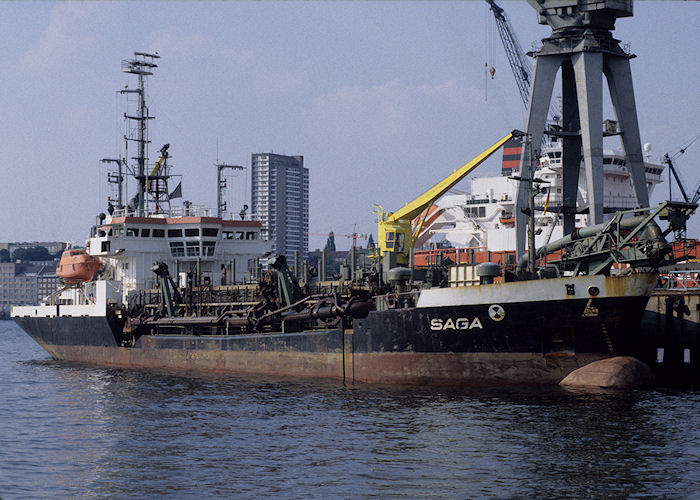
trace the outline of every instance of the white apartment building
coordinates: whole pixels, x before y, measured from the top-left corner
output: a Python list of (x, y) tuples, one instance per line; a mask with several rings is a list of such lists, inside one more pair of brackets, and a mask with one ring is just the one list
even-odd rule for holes
[(269, 153), (254, 153), (251, 160), (252, 179), (251, 186), (251, 203), (252, 217), (261, 223), (263, 238), (267, 237), (271, 243), (273, 252), (285, 255), (290, 263), (294, 257), (294, 252), (298, 250), (301, 260), (307, 259), (308, 253), (309, 196), (309, 174), (303, 163), (303, 156), (288, 156)]

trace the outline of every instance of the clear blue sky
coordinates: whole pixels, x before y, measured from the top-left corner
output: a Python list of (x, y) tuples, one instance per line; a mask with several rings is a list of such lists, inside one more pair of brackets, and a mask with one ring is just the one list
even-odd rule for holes
[[(485, 2), (459, 2), (101, 2), (79, 3), (0, 2), (1, 119), (0, 241), (33, 240), (84, 241), (97, 213), (105, 210), (105, 175), (98, 160), (118, 154), (122, 108), (115, 93), (128, 81), (119, 64), (136, 51), (158, 51), (162, 58), (150, 85), (151, 109), (157, 117), (152, 127), (151, 161), (162, 144), (171, 143), (172, 162), (183, 175), (184, 197), (198, 204), (214, 207), (217, 148), (219, 160), (249, 166), (252, 151), (304, 155), (311, 179), (310, 232), (376, 232), (372, 203), (395, 210), (514, 128), (523, 128), (524, 114), (510, 70)], [(639, 56), (631, 61), (643, 143), (651, 142), (655, 158), (677, 149), (700, 132), (698, 98), (700, 5), (695, 2), (635, 2), (635, 17), (618, 20), (615, 34)], [(526, 51), (549, 33), (525, 2), (502, 2)], [(700, 141), (677, 161), (689, 189), (700, 179)], [(485, 97), (484, 63), (496, 67), (495, 79), (488, 81), (488, 101)], [(475, 174), (488, 175), (498, 172), (499, 159), (493, 159)], [(700, 237), (700, 214), (692, 221), (690, 235)], [(321, 247), (326, 237), (313, 237), (311, 248)], [(664, 185), (653, 201), (668, 191)], [(231, 191), (243, 196), (242, 186)]]

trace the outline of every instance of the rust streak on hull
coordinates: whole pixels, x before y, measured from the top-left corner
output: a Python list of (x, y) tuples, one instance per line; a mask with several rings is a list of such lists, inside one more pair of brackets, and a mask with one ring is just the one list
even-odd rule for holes
[(349, 383), (381, 383), (430, 385), (557, 384), (571, 372), (591, 362), (606, 358), (605, 354), (587, 353), (556, 357), (530, 353), (355, 353), (348, 357), (340, 353), (309, 353), (274, 351), (208, 351), (169, 349), (138, 349), (118, 347), (78, 346), (47, 346), (46, 350), (56, 359), (96, 365), (129, 368), (144, 368), (297, 377), (321, 378), (343, 380)]

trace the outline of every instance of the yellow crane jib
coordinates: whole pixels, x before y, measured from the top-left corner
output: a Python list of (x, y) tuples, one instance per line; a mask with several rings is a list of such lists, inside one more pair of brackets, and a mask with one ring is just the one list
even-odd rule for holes
[[(169, 144), (165, 144), (160, 151), (161, 154), (157, 161), (154, 164), (147, 177), (151, 177), (159, 175), (160, 170), (164, 163), (169, 156), (168, 152)], [(151, 190), (152, 188), (152, 181), (149, 181), (148, 185), (148, 189)]]
[(458, 169), (424, 193), (395, 212), (381, 212), (378, 224), (378, 245), (380, 254), (383, 258), (386, 252), (395, 255), (395, 265), (408, 265), (409, 261), (410, 250), (414, 244), (416, 235), (420, 233), (424, 221), (423, 220), (414, 233), (411, 224), (412, 220), (428, 208), (438, 199), (473, 170), (487, 159), (513, 137), (524, 136), (523, 132), (514, 130), (470, 161)]

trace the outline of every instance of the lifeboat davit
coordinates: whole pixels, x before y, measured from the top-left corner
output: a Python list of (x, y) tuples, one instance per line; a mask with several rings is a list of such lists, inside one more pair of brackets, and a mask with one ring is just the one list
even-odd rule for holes
[(88, 254), (85, 249), (68, 249), (63, 252), (57, 269), (56, 274), (67, 282), (73, 284), (91, 281), (96, 277), (101, 265), (99, 258)]

